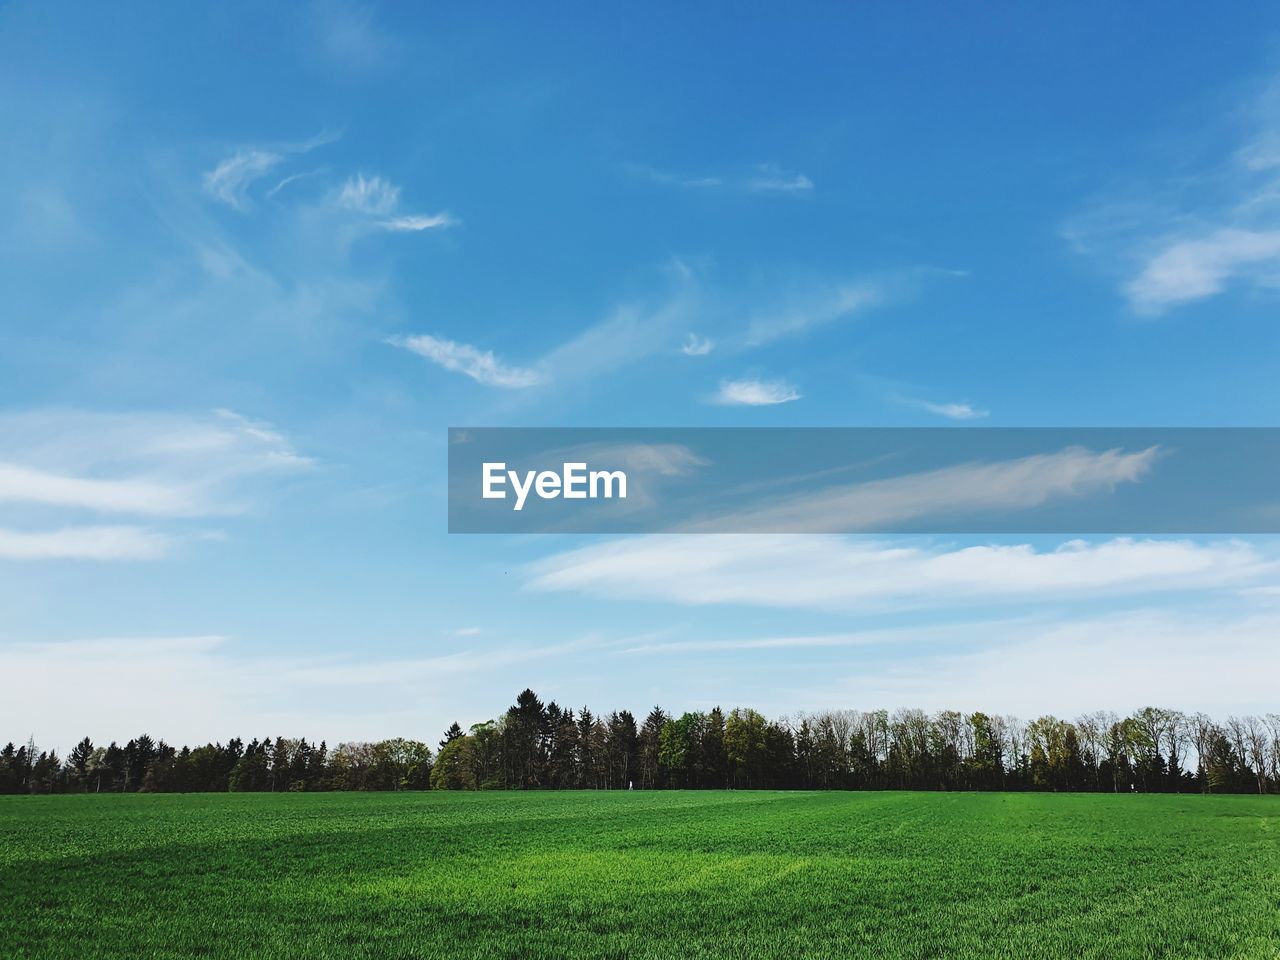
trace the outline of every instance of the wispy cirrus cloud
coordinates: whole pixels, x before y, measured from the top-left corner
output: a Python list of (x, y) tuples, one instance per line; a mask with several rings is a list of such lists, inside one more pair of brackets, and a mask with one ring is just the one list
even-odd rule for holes
[(400, 188), (379, 176), (366, 177), (361, 173), (346, 180), (337, 194), (336, 205), (343, 209), (369, 217), (380, 228), (395, 232), (416, 232), (424, 230), (454, 226), (459, 222), (449, 213), (438, 213), (430, 215), (396, 214), (400, 204)]
[(1168, 238), (1147, 260), (1138, 275), (1125, 285), (1125, 293), (1138, 313), (1156, 314), (1185, 303), (1208, 298), (1223, 292), (1230, 284), (1238, 281), (1262, 287), (1280, 288), (1280, 230), (1263, 230), (1228, 227), (1213, 230), (1205, 235), (1185, 238)]
[[(241, 212), (249, 209), (249, 191), (252, 185), (285, 162), (291, 156), (304, 154), (341, 138), (341, 133), (326, 130), (307, 140), (279, 143), (264, 147), (243, 147), (236, 150), (203, 175), (202, 182), (205, 192), (217, 200)], [(287, 182), (297, 178), (300, 174), (283, 178), (266, 196), (273, 195)]]
[(833, 634), (829, 635), (800, 635), (735, 639), (683, 640), (641, 643), (621, 650), (624, 655), (655, 655), (749, 651), (789, 650), (813, 648), (830, 648), (863, 646), (884, 642), (880, 636), (859, 634)]
[(696, 311), (698, 291), (682, 274), (674, 290), (652, 303), (637, 301), (624, 303), (614, 308), (602, 319), (546, 353), (540, 365), (552, 379), (563, 382), (592, 380), (670, 349), (670, 344), (680, 329), (686, 328)]
[(537, 386), (547, 381), (545, 375), (535, 368), (509, 365), (498, 358), (492, 351), (482, 350), (471, 345), (429, 335), (417, 335), (390, 337), (386, 342), (421, 356), (449, 371), (459, 373), (485, 385), (509, 389), (522, 389)]
[(54, 506), (82, 508), (98, 512), (174, 516), (198, 512), (196, 503), (187, 491), (146, 479), (98, 479), (70, 476), (13, 464), (0, 463), (0, 502), (36, 503)]
[(45, 530), (29, 531), (0, 528), (0, 559), (17, 560), (149, 560), (161, 558), (169, 551), (172, 541), (168, 535), (134, 526), (97, 525)]
[(917, 297), (926, 286), (940, 279), (963, 279), (969, 275), (965, 270), (919, 265), (869, 275), (837, 277), (783, 275), (769, 279), (769, 288), (754, 291), (742, 313), (745, 321), (735, 340), (736, 345), (744, 349), (758, 348), (786, 338), (800, 336), (872, 311), (908, 301)]
[(400, 189), (378, 176), (367, 178), (361, 173), (345, 181), (337, 196), (337, 204), (346, 209), (374, 216), (384, 216), (395, 210), (399, 203)]
[(724, 186), (723, 177), (688, 175), (663, 171), (647, 165), (639, 164), (626, 164), (623, 169), (634, 178), (661, 185), (690, 189), (706, 189)]
[[(491, 386), (515, 387), (586, 382), (660, 354), (672, 354), (674, 342), (681, 355), (692, 357), (745, 352), (846, 319), (866, 310), (912, 296), (924, 279), (935, 274), (960, 275), (959, 271), (920, 267), (844, 282), (826, 282), (807, 276), (775, 276), (764, 291), (729, 294), (705, 282), (691, 266), (679, 260), (667, 264), (663, 272), (670, 289), (665, 296), (650, 301), (632, 300), (615, 306), (605, 317), (520, 366), (500, 360), (500, 351), (483, 350), (435, 333), (418, 345), (418, 352), (441, 365)], [(727, 377), (715, 392), (701, 398), (713, 404), (766, 406), (801, 399), (797, 388), (783, 380), (751, 377)], [(714, 335), (689, 331), (691, 324), (713, 323)], [(387, 341), (404, 348), (414, 337), (402, 335)]]
[(680, 329), (686, 329), (698, 303), (697, 290), (680, 264), (674, 266), (675, 286), (666, 296), (651, 303), (636, 301), (619, 304), (602, 319), (542, 353), (535, 361), (519, 366), (502, 361), (494, 352), (434, 335), (392, 336), (385, 342), (412, 351), (453, 372), (460, 373), (488, 386), (517, 389), (554, 384), (585, 383), (670, 349), (670, 345)]
[(753, 192), (801, 195), (812, 191), (814, 187), (813, 181), (803, 174), (789, 172), (773, 164), (766, 164), (759, 167), (754, 175), (748, 177), (745, 183), (747, 189)]
[(687, 526), (692, 531), (808, 533), (851, 532), (879, 529), (928, 517), (967, 515), (1032, 509), (1057, 500), (1077, 498), (1115, 489), (1118, 485), (1138, 482), (1150, 472), (1159, 452), (1157, 447), (1131, 453), (1120, 450), (1093, 451), (1080, 447), (1069, 447), (1058, 452), (989, 462), (975, 462), (857, 483), (839, 485), (788, 495)]
[(954, 420), (967, 420), (987, 418), (990, 412), (967, 403), (939, 403), (923, 400), (915, 400), (914, 405), (931, 413)]
[(455, 226), (461, 221), (446, 212), (430, 215), (409, 215), (391, 217), (379, 220), (378, 225), (386, 230), (394, 232), (418, 232), (426, 230)]
[(293, 474), (311, 467), (315, 461), (299, 454), (273, 426), (222, 409), (205, 416), (158, 414), (115, 414), (62, 410), (0, 414), (0, 446), (5, 452), (0, 468), (0, 556), (9, 558), (82, 559), (153, 559), (164, 555), (177, 538), (172, 530), (138, 526), (83, 523), (83, 514), (147, 517), (154, 521), (231, 516), (247, 510), (256, 490), (267, 478)]
[(814, 183), (807, 175), (787, 170), (775, 164), (759, 164), (746, 173), (732, 174), (692, 174), (667, 171), (644, 164), (624, 164), (624, 170), (634, 178), (658, 185), (691, 190), (711, 190), (722, 189), (748, 193), (802, 196), (814, 190)]
[(239, 510), (232, 487), (254, 477), (303, 471), (315, 465), (314, 460), (297, 452), (289, 441), (272, 425), (222, 408), (203, 415), (156, 413), (115, 413), (54, 409), (0, 414), (0, 446), (7, 460), (0, 465), (0, 502), (29, 502), (97, 511), (172, 516), (207, 516)]
[(681, 351), (684, 355), (694, 357), (706, 356), (712, 352), (715, 346), (715, 342), (708, 338), (699, 336), (690, 332), (681, 346)]
[(722, 380), (716, 393), (707, 400), (714, 405), (733, 406), (766, 406), (783, 404), (801, 399), (801, 395), (793, 385), (785, 381), (746, 378)]
[(839, 536), (713, 535), (652, 535), (587, 546), (553, 555), (526, 568), (527, 585), (534, 590), (577, 592), (619, 599), (643, 599), (687, 605), (724, 604), (831, 611), (924, 608), (967, 603), (1100, 597), (1238, 587), (1274, 579), (1280, 570), (1275, 559), (1242, 542), (1207, 544), (1185, 541), (1115, 539), (1093, 543), (1076, 540), (1046, 551), (1027, 544), (960, 547), (920, 545), (918, 541), (874, 541)]
[[(362, 222), (382, 230), (398, 233), (415, 232), (456, 226), (461, 222), (451, 213), (443, 211), (429, 214), (401, 212), (401, 188), (380, 175), (357, 173), (344, 180), (340, 186), (329, 189), (323, 200), (333, 210), (358, 217)], [(337, 134), (323, 133), (309, 141), (270, 148), (247, 148), (238, 150), (203, 175), (204, 192), (243, 214), (250, 209), (250, 188), (269, 173), (278, 169), (293, 155), (305, 153), (336, 139)], [(319, 176), (323, 171), (311, 170), (286, 174), (262, 196), (275, 198), (285, 186), (300, 180)]]
[(248, 205), (247, 194), (249, 186), (285, 161), (281, 154), (257, 149), (244, 149), (223, 160), (203, 176), (203, 185), (206, 192), (222, 202), (238, 210), (245, 210)]
[(775, 306), (758, 310), (748, 320), (744, 344), (749, 347), (757, 347), (847, 318), (861, 311), (881, 305), (886, 301), (888, 295), (885, 285), (876, 281), (866, 280), (830, 288), (819, 288), (789, 299)]
[(1273, 120), (1280, 102), (1280, 79), (1275, 79), (1240, 113), (1251, 118), (1251, 128), (1215, 160), (1188, 174), (1183, 169), (1163, 180), (1157, 179), (1104, 194), (1067, 221), (1061, 233), (1074, 249), (1115, 265), (1122, 293), (1135, 313), (1153, 316), (1236, 289), (1257, 291), (1280, 290), (1280, 129)]

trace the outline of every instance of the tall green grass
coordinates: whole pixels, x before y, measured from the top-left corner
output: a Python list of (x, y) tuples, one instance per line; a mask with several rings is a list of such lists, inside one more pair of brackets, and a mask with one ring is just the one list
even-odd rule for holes
[(1280, 798), (1119, 795), (703, 792), (699, 793), (357, 794), (0, 797), (0, 957), (178, 958), (643, 957), (1280, 957)]

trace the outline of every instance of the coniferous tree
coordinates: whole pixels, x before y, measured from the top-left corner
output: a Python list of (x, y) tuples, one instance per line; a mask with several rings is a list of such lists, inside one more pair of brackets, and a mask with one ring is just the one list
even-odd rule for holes
[(705, 786), (716, 789), (723, 789), (728, 787), (728, 765), (725, 744), (725, 717), (718, 705), (707, 716), (701, 739), (701, 752), (705, 782)]
[(638, 742), (640, 786), (646, 789), (654, 789), (666, 786), (665, 769), (660, 760), (660, 733), (668, 718), (659, 706), (655, 706), (648, 715), (639, 733)]
[(70, 752), (67, 759), (69, 779), (76, 790), (87, 790), (88, 772), (88, 764), (94, 753), (94, 749), (91, 739), (86, 736)]
[(447, 745), (460, 738), (465, 735), (459, 724), (455, 720), (446, 731), (443, 739), (439, 743), (439, 749), (443, 750)]

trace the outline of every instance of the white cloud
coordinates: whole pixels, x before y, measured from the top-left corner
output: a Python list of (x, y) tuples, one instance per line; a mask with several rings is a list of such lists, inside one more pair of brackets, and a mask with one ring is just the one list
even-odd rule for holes
[(933, 607), (957, 603), (1080, 598), (1238, 586), (1277, 576), (1277, 564), (1247, 544), (1234, 541), (1203, 545), (1188, 541), (1114, 539), (1095, 543), (1072, 541), (1044, 552), (1027, 545), (988, 545), (954, 548), (909, 541), (875, 541), (835, 536), (687, 535), (645, 536), (574, 549), (534, 563), (526, 571), (531, 589), (572, 591), (618, 598), (645, 599), (693, 605), (721, 604), (823, 610), (864, 610), (874, 607)]
[(547, 353), (538, 366), (557, 382), (584, 381), (607, 374), (655, 354), (667, 351), (680, 329), (686, 328), (697, 304), (697, 292), (680, 264), (675, 269), (677, 289), (666, 299), (651, 307), (636, 303), (620, 305), (603, 319)]
[(786, 171), (774, 164), (758, 165), (750, 175), (692, 175), (665, 171), (643, 164), (628, 164), (623, 167), (631, 176), (656, 184), (684, 189), (696, 189), (701, 190), (722, 188), (748, 193), (766, 193), (800, 195), (806, 194), (814, 188), (813, 180), (803, 174)]
[[(519, 367), (506, 365), (495, 353), (432, 335), (417, 346), (420, 353), (445, 366), (445, 356), (458, 365), (448, 367), (487, 383), (505, 386), (531, 386), (536, 383), (581, 384), (657, 355), (670, 355), (675, 342), (684, 356), (705, 356), (727, 343), (731, 351), (755, 347), (908, 294), (923, 274), (935, 272), (917, 269), (890, 276), (832, 285), (788, 282), (792, 297), (780, 299), (778, 309), (764, 310), (757, 306), (747, 314), (746, 330), (727, 335), (723, 342), (690, 330), (691, 326), (717, 314), (742, 314), (741, 300), (723, 302), (714, 291), (705, 289), (687, 264), (677, 260), (667, 265), (663, 273), (671, 288), (664, 298), (650, 302), (633, 301), (620, 304), (599, 321)], [(701, 398), (709, 402), (733, 404), (768, 404), (800, 399), (794, 386), (753, 378), (726, 379), (728, 393)], [(514, 375), (500, 383), (488, 373), (489, 361)], [(394, 338), (388, 342), (411, 349), (413, 336)]]
[(858, 312), (881, 305), (888, 299), (888, 293), (883, 284), (871, 281), (861, 281), (810, 293), (781, 306), (760, 312), (749, 320), (746, 336), (746, 345), (752, 347), (759, 346), (849, 317)]
[(282, 162), (284, 157), (277, 153), (255, 149), (241, 150), (224, 160), (213, 169), (204, 175), (204, 190), (219, 200), (240, 211), (247, 207), (247, 192), (250, 185)]
[(31, 532), (0, 528), (0, 559), (23, 560), (79, 559), (96, 560), (138, 560), (157, 559), (167, 552), (170, 542), (167, 536), (133, 526), (107, 526), (103, 525)]
[[(624, 655), (657, 655), (691, 653), (708, 653), (748, 651), (793, 650), (863, 647), (885, 644), (899, 645), (917, 640), (921, 634), (928, 636), (930, 632), (918, 628), (910, 631), (899, 629), (836, 634), (796, 635), (734, 639), (684, 640), (639, 643), (624, 647), (619, 651)], [(932, 630), (932, 639), (939, 639), (948, 628)]]
[(700, 189), (713, 188), (723, 186), (725, 182), (723, 178), (715, 176), (690, 176), (670, 173), (658, 170), (650, 166), (639, 164), (629, 164), (624, 167), (632, 176), (657, 184), (683, 188)]
[(1267, 286), (1280, 286), (1280, 230), (1259, 230), (1224, 228), (1198, 238), (1171, 241), (1148, 260), (1137, 277), (1127, 285), (1126, 292), (1135, 309), (1144, 313), (1158, 313), (1173, 306), (1210, 297), (1223, 291), (1231, 281), (1241, 280)]
[(959, 420), (980, 419), (989, 416), (989, 411), (975, 407), (967, 403), (935, 403), (921, 400), (916, 402), (918, 406), (932, 413), (951, 419)]
[(856, 670), (802, 694), (816, 706), (857, 705), (865, 707), (909, 705), (927, 709), (981, 710), (1015, 714), (1027, 719), (1050, 713), (1069, 718), (1097, 708), (1127, 712), (1156, 703), (1188, 711), (1202, 710), (1221, 718), (1228, 713), (1274, 710), (1274, 677), (1280, 674), (1280, 647), (1274, 640), (1280, 630), (1280, 617), (1239, 612), (1216, 616), (1139, 609), (1111, 615), (1074, 618), (1062, 623), (955, 626), (951, 644), (941, 652), (895, 660), (888, 658), (864, 660)]
[[(252, 184), (276, 168), (290, 156), (305, 153), (333, 142), (341, 137), (341, 132), (325, 130), (308, 140), (276, 144), (271, 149), (253, 148), (240, 149), (222, 161), (212, 170), (204, 174), (203, 185), (206, 192), (223, 203), (242, 211), (249, 207), (248, 192)], [(273, 196), (286, 184), (306, 174), (298, 174), (281, 179), (265, 196)]]
[(498, 714), (504, 705), (493, 690), (520, 690), (534, 664), (574, 658), (594, 645), (590, 638), (543, 645), (499, 646), (400, 658), (315, 653), (301, 662), (295, 657), (261, 654), (260, 648), (215, 635), (148, 638), (116, 638), (51, 642), (0, 642), (0, 662), (25, 682), (11, 685), (0, 702), (0, 730), (34, 734), (40, 744), (64, 751), (87, 733), (103, 745), (112, 738), (121, 742), (144, 731), (173, 743), (190, 744), (275, 733), (338, 741), (408, 736), (434, 742), (450, 720), (461, 719), (465, 725)]
[(459, 221), (447, 212), (431, 215), (409, 215), (389, 218), (379, 221), (379, 225), (384, 229), (395, 232), (419, 232), (424, 230), (448, 227), (457, 225)]
[[(367, 177), (361, 172), (344, 180), (341, 187), (329, 195), (330, 202), (337, 209), (358, 215), (364, 222), (390, 232), (417, 232), (456, 226), (460, 221), (450, 213), (420, 214), (399, 214), (401, 189), (379, 175)], [(325, 133), (305, 143), (286, 145), (277, 152), (255, 149), (241, 150), (221, 163), (204, 177), (205, 190), (217, 199), (241, 211), (248, 209), (248, 190), (253, 183), (283, 163), (287, 155), (305, 152), (332, 141), (338, 135)], [(316, 170), (282, 177), (264, 196), (273, 197), (285, 186), (301, 178), (314, 175)]]
[(1073, 498), (1112, 490), (1117, 484), (1138, 482), (1151, 470), (1159, 450), (1155, 447), (1131, 453), (1111, 450), (1098, 453), (1079, 447), (1068, 447), (1061, 451), (987, 463), (977, 462), (789, 495), (757, 506), (697, 522), (688, 529), (715, 532), (767, 532), (798, 533), (857, 532), (928, 517), (1029, 509), (1056, 499)]
[(499, 360), (492, 351), (482, 351), (473, 346), (427, 335), (390, 338), (387, 342), (417, 354), (450, 371), (460, 373), (486, 385), (510, 389), (528, 388), (545, 382), (545, 376), (536, 369), (510, 366)]
[(267, 191), (264, 196), (269, 199), (280, 193), (286, 186), (311, 176), (315, 176), (315, 171), (306, 172), (288, 175), (279, 180), (272, 188)]
[[(257, 486), (267, 477), (292, 474), (312, 467), (313, 461), (296, 453), (285, 438), (269, 425), (223, 409), (204, 417), (163, 414), (112, 414), (65, 410), (41, 410), (0, 414), (0, 446), (8, 460), (0, 464), (0, 505), (8, 505), (5, 515), (31, 510), (22, 530), (5, 530), (0, 555), (7, 558), (151, 559), (163, 555), (173, 538), (164, 532), (128, 526), (83, 526), (71, 518), (81, 511), (162, 518), (223, 516), (244, 511)], [(69, 518), (57, 529), (28, 529), (48, 524), (50, 510)]]
[[(675, 342), (685, 356), (704, 356), (720, 348), (720, 341), (688, 329), (718, 311), (738, 314), (742, 308), (718, 303), (714, 292), (703, 289), (687, 264), (675, 260), (664, 272), (672, 288), (666, 297), (653, 303), (630, 302), (619, 305), (600, 320), (518, 369), (517, 384), (525, 387), (534, 383), (581, 384), (657, 355), (669, 355)], [(752, 343), (744, 341), (742, 332), (728, 337), (731, 350), (756, 346), (835, 319), (901, 294), (923, 271), (916, 270), (894, 277), (802, 290), (777, 310), (747, 314)], [(769, 404), (800, 398), (793, 386), (757, 379), (726, 379), (728, 393), (702, 398), (708, 401), (732, 404)], [(484, 356), (480, 349), (455, 342), (452, 346)], [(424, 344), (433, 355), (447, 353), (438, 345)], [(410, 337), (390, 341), (404, 347)], [(431, 337), (440, 344), (451, 344), (443, 338)]]
[(340, 191), (337, 200), (338, 205), (346, 209), (375, 216), (386, 216), (398, 207), (400, 189), (378, 176), (366, 178), (360, 173), (346, 181)]
[[(1078, 252), (1094, 255), (1115, 266), (1121, 278), (1121, 290), (1135, 313), (1155, 315), (1235, 289), (1272, 290), (1280, 287), (1280, 132), (1274, 121), (1280, 104), (1280, 82), (1273, 80), (1268, 88), (1235, 115), (1248, 118), (1253, 125), (1251, 133), (1225, 152), (1221, 148), (1224, 136), (1218, 131), (1212, 144), (1220, 156), (1213, 162), (1104, 196), (1069, 221), (1061, 232)], [(1179, 153), (1186, 153), (1185, 144), (1179, 143)]]
[(681, 352), (687, 356), (695, 357), (709, 355), (714, 348), (715, 344), (711, 339), (699, 336), (693, 333), (689, 333), (681, 348)]
[(779, 380), (742, 379), (736, 380), (725, 379), (720, 382), (718, 392), (709, 399), (711, 403), (719, 405), (744, 405), (755, 406), (780, 404), (798, 400), (801, 396), (793, 385)]
[(754, 192), (797, 194), (803, 194), (813, 190), (814, 184), (810, 178), (802, 174), (788, 172), (772, 164), (760, 166), (757, 174), (747, 179), (746, 188)]
[(345, 181), (335, 201), (340, 208), (369, 217), (380, 228), (393, 232), (418, 232), (457, 225), (458, 220), (446, 212), (429, 215), (410, 214), (406, 215), (394, 215), (399, 207), (401, 189), (379, 176), (366, 177), (361, 173)]
[(0, 502), (22, 502), (81, 508), (102, 512), (126, 513), (165, 516), (188, 515), (201, 512), (198, 503), (186, 491), (145, 479), (105, 480), (67, 476), (22, 466), (0, 463)]
[(297, 472), (315, 465), (312, 459), (298, 454), (284, 437), (271, 426), (224, 409), (205, 416), (141, 413), (104, 413), (70, 410), (43, 410), (0, 414), (0, 446), (9, 461), (0, 468), (0, 500), (23, 501), (106, 512), (193, 516), (222, 514), (236, 510), (233, 486), (238, 482), (266, 475)]
[(679, 330), (687, 327), (697, 302), (696, 290), (682, 264), (677, 263), (669, 274), (675, 277), (676, 288), (669, 296), (652, 307), (634, 302), (619, 306), (602, 319), (544, 353), (537, 361), (523, 366), (507, 365), (492, 352), (436, 336), (418, 335), (388, 338), (387, 343), (415, 352), (450, 370), (463, 374), (488, 385), (516, 389), (554, 383), (560, 385), (587, 382), (654, 355), (668, 351)]

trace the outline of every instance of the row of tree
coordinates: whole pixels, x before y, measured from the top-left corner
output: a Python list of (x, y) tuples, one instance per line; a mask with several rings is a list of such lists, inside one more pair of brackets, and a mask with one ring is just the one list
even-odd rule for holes
[(55, 752), (9, 743), (0, 753), (0, 793), (506, 789), (863, 789), (1202, 792), (1280, 792), (1280, 715), (1232, 717), (1220, 723), (1205, 715), (1149, 707), (1123, 718), (1107, 712), (1088, 713), (1071, 722), (1047, 715), (1025, 724), (1014, 717), (949, 711), (831, 711), (771, 721), (749, 708), (668, 714), (656, 706), (640, 724), (626, 709), (598, 717), (585, 707), (575, 712), (524, 691), (501, 718), (463, 729), (455, 722), (434, 751), (424, 742), (401, 739), (328, 745), (284, 737), (176, 748), (146, 735), (100, 748), (86, 737), (62, 760)]
[(331, 751), (323, 741), (316, 745), (304, 739), (282, 738), (254, 740), (246, 745), (241, 739), (179, 749), (144, 734), (121, 746), (114, 742), (106, 747), (95, 746), (88, 736), (78, 743), (63, 762), (54, 751), (38, 751), (32, 740), (25, 746), (6, 745), (0, 753), (0, 793), (119, 792), (187, 792), (429, 789), (434, 754), (426, 743), (400, 739), (369, 743), (344, 743)]

